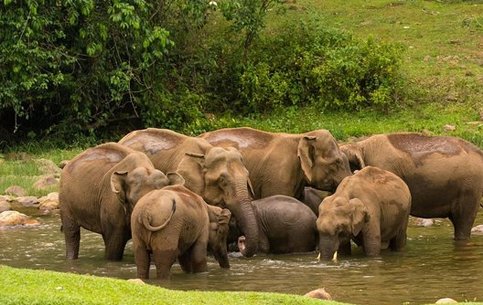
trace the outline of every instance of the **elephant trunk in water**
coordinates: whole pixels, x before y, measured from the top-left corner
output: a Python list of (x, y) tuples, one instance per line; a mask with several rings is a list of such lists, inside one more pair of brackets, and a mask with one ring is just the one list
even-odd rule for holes
[(324, 235), (319, 237), (319, 246), (320, 256), (321, 260), (329, 260), (334, 259), (336, 251), (338, 250), (339, 245), (339, 241), (337, 237), (338, 236), (332, 236)]
[(237, 224), (241, 232), (245, 237), (244, 248), (239, 250), (244, 256), (249, 257), (253, 256), (257, 251), (259, 240), (258, 224), (256, 218), (253, 206), (252, 206), (247, 186), (238, 186), (236, 192), (237, 195), (242, 195), (236, 198), (243, 198), (242, 200), (238, 201), (236, 205), (228, 206), (228, 207), (237, 221)]

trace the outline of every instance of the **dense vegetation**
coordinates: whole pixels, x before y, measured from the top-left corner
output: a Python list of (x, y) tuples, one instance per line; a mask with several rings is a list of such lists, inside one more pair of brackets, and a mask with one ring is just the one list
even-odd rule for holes
[(404, 99), (400, 70), (403, 48), (398, 44), (384, 43), (372, 38), (362, 39), (327, 26), (318, 14), (309, 17), (289, 19), (281, 26), (265, 30), (266, 15), (279, 19), (290, 13), (288, 4), (273, 0), (247, 0), (211, 2), (206, 0), (175, 0), (164, 2), (144, 0), (126, 1), (118, 0), (102, 2), (90, 0), (54, 1), (26, 1), (4, 0), (0, 10), (0, 118), (3, 144), (16, 140), (52, 139), (72, 141), (80, 136), (109, 137), (133, 128), (153, 126), (196, 132), (210, 129), (210, 115), (228, 113), (243, 115), (263, 114), (279, 107), (312, 105), (320, 109), (356, 111), (367, 107), (386, 112)]

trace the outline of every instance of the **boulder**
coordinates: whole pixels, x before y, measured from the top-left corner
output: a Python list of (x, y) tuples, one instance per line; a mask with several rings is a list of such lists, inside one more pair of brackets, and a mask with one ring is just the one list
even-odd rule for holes
[(477, 235), (483, 235), (483, 223), (482, 225), (478, 225), (472, 228), (471, 233)]
[(21, 206), (26, 207), (37, 207), (39, 203), (39, 201), (37, 197), (33, 196), (24, 196), (22, 197), (17, 197), (14, 201), (19, 203)]
[(55, 210), (59, 209), (59, 204), (58, 200), (46, 200), (42, 202), (41, 202), (38, 208), (43, 215), (52, 214)]
[(29, 225), (37, 225), (41, 224), (37, 220), (33, 219), (26, 215), (16, 211), (5, 211), (1, 213), (0, 214), (0, 227), (5, 226)]
[(11, 206), (9, 202), (7, 200), (3, 199), (0, 198), (0, 213), (5, 211), (10, 210)]
[(305, 296), (322, 300), (332, 300), (332, 298), (330, 294), (324, 289), (326, 288), (319, 288), (309, 292), (304, 295)]
[(3, 192), (7, 195), (9, 195), (17, 197), (23, 196), (27, 196), (27, 192), (22, 187), (15, 185), (9, 187)]
[(138, 278), (134, 279), (128, 279), (127, 282), (133, 283), (138, 285), (142, 285), (146, 283), (142, 280)]
[(63, 160), (59, 163), (58, 167), (62, 169), (68, 164), (69, 160)]
[(48, 188), (59, 184), (59, 179), (57, 178), (53, 175), (48, 175), (42, 177), (33, 184), (33, 187), (40, 190)]
[(58, 177), (60, 175), (61, 169), (61, 168), (56, 165), (53, 161), (46, 159), (36, 159), (35, 161), (38, 166), (40, 171), (45, 175), (53, 175)]
[(48, 200), (55, 201), (59, 201), (59, 193), (57, 192), (52, 192), (44, 196), (43, 196), (39, 198), (39, 202), (42, 204), (43, 202)]
[(437, 304), (454, 304), (459, 303), (455, 300), (450, 298), (442, 298), (438, 300), (434, 303)]

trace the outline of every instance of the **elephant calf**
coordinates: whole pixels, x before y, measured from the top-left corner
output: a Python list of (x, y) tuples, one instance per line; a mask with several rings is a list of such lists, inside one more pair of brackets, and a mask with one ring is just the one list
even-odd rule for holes
[(131, 224), (135, 261), (137, 268), (137, 277), (148, 279), (151, 256), (155, 264), (158, 279), (164, 279), (169, 277), (171, 267), (178, 259), (183, 271), (190, 273), (207, 271), (207, 250), (209, 246), (221, 268), (229, 268), (226, 243), (227, 239), (229, 222), (231, 215), (229, 210), (209, 205), (198, 195), (181, 185), (176, 185), (153, 191), (142, 197), (134, 208), (131, 217)]
[[(259, 238), (258, 251), (264, 253), (272, 253), (277, 254), (299, 252), (306, 252), (315, 250), (317, 242), (316, 216), (310, 208), (300, 201), (292, 197), (281, 195), (276, 195), (257, 200), (252, 202), (257, 220), (259, 233)], [(243, 254), (244, 248), (244, 238), (242, 235), (238, 240), (238, 245), (239, 249)]]
[(411, 195), (409, 189), (402, 179), (390, 172), (371, 166), (367, 166), (353, 175), (344, 179), (338, 187), (334, 194), (324, 199), (319, 207), (319, 216), (317, 220), (317, 227), (319, 234), (319, 251), (322, 259), (332, 259), (338, 249), (350, 255), (350, 239), (354, 240), (358, 246), (362, 246), (367, 256), (376, 256), (380, 254), (380, 250), (389, 247), (394, 251), (400, 250), (406, 244), (406, 232), (411, 205)]

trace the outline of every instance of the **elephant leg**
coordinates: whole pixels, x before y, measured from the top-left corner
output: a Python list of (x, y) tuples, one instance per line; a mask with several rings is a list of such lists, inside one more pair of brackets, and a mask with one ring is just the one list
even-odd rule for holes
[[(372, 230), (368, 229), (363, 229), (363, 247), (364, 251), (367, 256), (377, 256), (380, 254), (381, 248), (381, 239), (380, 228), (378, 225), (377, 228), (373, 228)], [(373, 226), (376, 227), (376, 225)]]
[(351, 244), (350, 239), (349, 241), (345, 241), (340, 243), (338, 250), (338, 253), (342, 255), (345, 255), (350, 256), (352, 253)]
[(140, 242), (135, 242), (133, 244), (135, 260), (135, 263), (137, 267), (137, 277), (143, 279), (148, 279), (149, 277), (150, 261), (150, 253), (149, 253), (145, 244)]
[(407, 226), (408, 220), (406, 217), (406, 219), (402, 224), (395, 237), (390, 240), (389, 247), (392, 251), (400, 251), (406, 245), (407, 235)]
[(78, 257), (80, 241), (80, 226), (72, 219), (66, 215), (62, 215), (62, 230), (64, 234), (66, 247), (66, 259), (77, 259)]
[(454, 239), (458, 241), (459, 240), (469, 240), (471, 233), (471, 229), (473, 225), (478, 211), (480, 198), (473, 193), (475, 192), (466, 191), (459, 197), (457, 201), (453, 206), (450, 217), (449, 218), (452, 223), (454, 227)]
[(192, 256), (191, 258), (192, 250), (191, 248), (179, 256), (178, 259), (180, 265), (182, 270), (186, 273), (193, 273)]
[(164, 279), (168, 279), (170, 275), (170, 271), (173, 264), (175, 263), (178, 256), (178, 249), (174, 248), (168, 250), (162, 249), (153, 250), (152, 258), (156, 267), (157, 278), (161, 280)]
[(198, 239), (192, 247), (190, 252), (191, 264), (191, 271), (194, 273), (203, 272), (207, 271), (207, 246), (208, 244), (207, 239)]
[(124, 230), (118, 229), (113, 230), (109, 230), (103, 234), (103, 237), (105, 245), (105, 255), (106, 259), (116, 261), (122, 260), (123, 255), (125, 247), (127, 240)]

